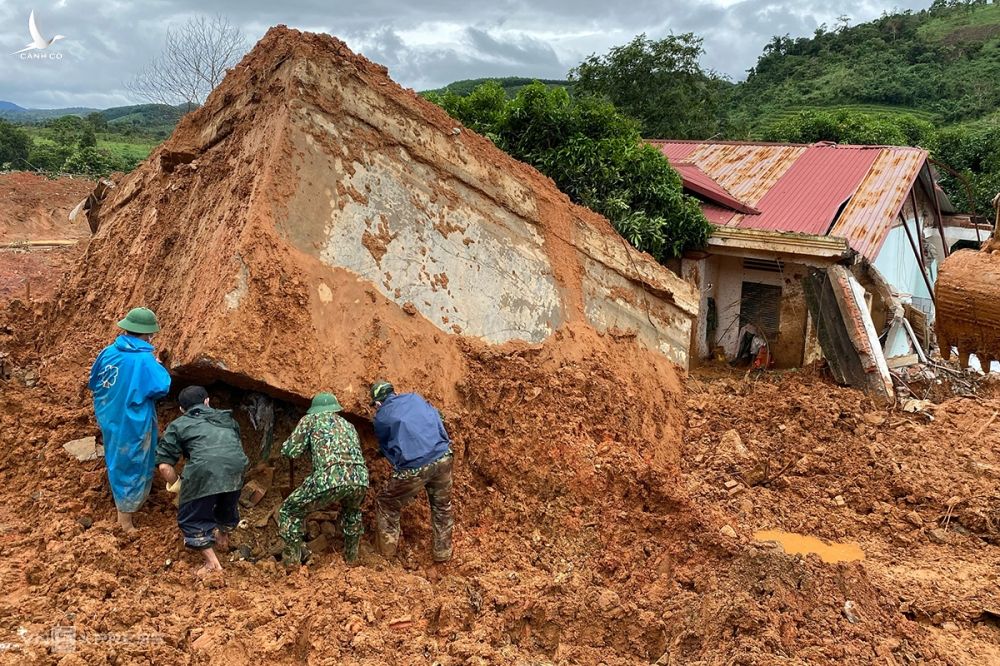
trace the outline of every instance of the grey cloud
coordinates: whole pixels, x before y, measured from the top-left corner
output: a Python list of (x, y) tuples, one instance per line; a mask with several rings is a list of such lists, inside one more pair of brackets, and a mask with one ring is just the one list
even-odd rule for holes
[[(260, 38), (269, 26), (282, 23), (296, 28), (331, 32), (373, 60), (386, 65), (397, 82), (419, 89), (438, 87), (456, 79), (511, 75), (559, 78), (590, 53), (602, 53), (644, 31), (652, 38), (690, 31), (705, 37), (704, 65), (740, 80), (773, 35), (807, 36), (822, 22), (832, 23), (839, 14), (847, 14), (857, 21), (872, 19), (886, 9), (927, 6), (930, 0), (908, 0), (892, 5), (865, 0), (747, 0), (725, 7), (716, 0), (694, 0), (684, 3), (643, 0), (627, 3), (610, 3), (605, 0), (552, 0), (544, 3), (526, 0), (428, 0), (424, 2), (385, 0), (331, 3), (327, 0), (221, 0), (159, 0), (139, 3), (122, 0), (0, 0), (0, 99), (34, 107), (81, 106), (101, 107), (142, 101), (130, 99), (122, 85), (159, 50), (167, 26), (199, 13), (221, 13), (242, 27), (252, 41)], [(7, 55), (28, 43), (27, 16), (34, 8), (43, 33), (67, 35), (56, 47), (63, 56), (60, 61), (26, 61)], [(438, 39), (433, 30), (440, 24), (450, 28)]]

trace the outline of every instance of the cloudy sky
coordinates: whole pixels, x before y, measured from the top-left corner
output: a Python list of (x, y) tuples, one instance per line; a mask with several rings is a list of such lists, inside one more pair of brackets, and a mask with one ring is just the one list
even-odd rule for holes
[[(304, 30), (328, 32), (341, 38), (354, 49), (387, 66), (396, 81), (419, 90), (436, 87), (458, 79), (510, 75), (561, 78), (584, 57), (626, 42), (641, 31), (653, 38), (690, 31), (705, 37), (703, 65), (740, 81), (773, 34), (808, 35), (822, 22), (832, 26), (839, 15), (849, 16), (853, 23), (872, 19), (887, 10), (926, 7), (931, 0), (900, 0), (891, 3), (872, 0), (709, 0), (609, 2), (605, 0), (306, 0), (135, 0), (0, 0), (0, 99), (35, 108), (75, 106), (105, 107), (141, 102), (130, 97), (123, 85), (161, 47), (166, 27), (202, 13), (223, 13), (255, 42), (272, 25), (281, 23)], [(33, 9), (43, 36), (66, 35), (48, 52), (61, 54), (61, 59), (24, 60), (10, 54), (29, 43), (28, 16)]]

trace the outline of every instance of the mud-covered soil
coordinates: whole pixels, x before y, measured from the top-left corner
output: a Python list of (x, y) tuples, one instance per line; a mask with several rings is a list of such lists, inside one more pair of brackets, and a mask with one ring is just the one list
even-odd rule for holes
[[(345, 566), (331, 514), (316, 514), (312, 530), (327, 534), (334, 547), (306, 567), (286, 574), (267, 554), (274, 526), (252, 527), (280, 498), (289, 468), (280, 462), (270, 494), (236, 534), (236, 545), (249, 545), (254, 561), (225, 561), (225, 575), (195, 581), (196, 558), (182, 549), (170, 496), (158, 485), (139, 517), (140, 536), (132, 541), (113, 529), (113, 508), (101, 461), (78, 463), (60, 445), (95, 429), (83, 391), (70, 395), (31, 374), (35, 355), (10, 334), (1, 340), (17, 349), (18, 370), (3, 385), (0, 437), (0, 641), (10, 644), (0, 659), (8, 663), (191, 663), (634, 664), (993, 663), (1000, 657), (997, 618), (997, 480), (996, 425), (978, 431), (1000, 407), (996, 398), (952, 399), (921, 415), (877, 408), (863, 395), (806, 373), (693, 377), (681, 392), (658, 396), (645, 369), (625, 362), (642, 354), (621, 340), (578, 346), (561, 335), (546, 345), (488, 348), (466, 343), (469, 374), (459, 388), (464, 405), (445, 414), (456, 443), (457, 527), (454, 562), (440, 567), (430, 562), (427, 508), (418, 502), (404, 514), (404, 543), (398, 560), (389, 562), (374, 554), (366, 534), (360, 567)], [(776, 528), (862, 546), (864, 561), (835, 564), (785, 554), (772, 544), (752, 541), (754, 530)], [(358, 419), (376, 488), (386, 476), (363, 420)], [(52, 639), (52, 627), (74, 627), (74, 653), (66, 655)], [(215, 386), (218, 403), (238, 408), (239, 392)], [(164, 423), (176, 409), (168, 401), (160, 407)], [(282, 421), (294, 420), (296, 407), (285, 406)], [(86, 368), (64, 369), (82, 380)]]
[[(14, 298), (25, 300), (49, 297), (54, 292), (59, 280), (84, 251), (90, 233), (84, 215), (71, 222), (68, 218), (69, 213), (93, 188), (93, 182), (84, 179), (70, 178), (50, 179), (37, 174), (15, 172), (0, 174), (0, 305)], [(50, 245), (38, 245), (48, 241), (55, 241)]]
[[(808, 371), (778, 375), (717, 377), (689, 380), (684, 458), (685, 483), (692, 502), (713, 507), (734, 527), (745, 544), (756, 530), (777, 529), (819, 537), (831, 543), (857, 542), (866, 553), (863, 563), (825, 566), (826, 574), (842, 581), (864, 580), (874, 597), (857, 604), (863, 627), (875, 601), (898, 623), (900, 634), (873, 632), (872, 640), (880, 659), (891, 652), (896, 662), (976, 664), (1000, 663), (998, 567), (1000, 563), (1000, 506), (999, 401), (994, 397), (950, 398), (919, 414), (878, 407), (858, 391), (831, 386)], [(815, 618), (834, 630), (823, 641), (840, 640), (843, 604), (852, 596), (846, 588), (831, 597), (816, 600), (824, 612)], [(986, 381), (980, 392), (995, 397), (997, 388)]]

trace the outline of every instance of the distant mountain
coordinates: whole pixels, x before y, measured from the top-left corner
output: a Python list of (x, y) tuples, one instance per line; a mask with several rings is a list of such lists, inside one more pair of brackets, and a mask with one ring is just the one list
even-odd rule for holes
[(166, 138), (173, 130), (176, 125), (188, 110), (187, 104), (175, 106), (158, 104), (137, 105), (111, 108), (101, 112), (110, 125), (117, 127), (131, 127), (144, 133)]
[(480, 85), (490, 81), (494, 81), (500, 84), (509, 97), (514, 97), (520, 89), (536, 81), (554, 87), (571, 87), (572, 85), (568, 80), (543, 79), (524, 77), (501, 77), (499, 78), (483, 78), (455, 81), (441, 88), (422, 92), (421, 94), (433, 93), (442, 94), (446, 92), (451, 92), (461, 96), (467, 95)]
[(56, 109), (26, 109), (13, 104), (9, 107), (4, 106), (5, 103), (0, 103), (0, 117), (5, 119), (27, 124), (39, 122), (68, 115), (73, 115), (84, 116), (88, 114), (99, 110), (99, 109), (80, 107), (75, 107)]
[(171, 133), (179, 120), (188, 110), (186, 105), (143, 104), (109, 108), (104, 110), (84, 107), (73, 107), (57, 109), (26, 109), (10, 102), (0, 102), (0, 118), (24, 125), (33, 125), (68, 115), (85, 116), (94, 113), (100, 113), (110, 125), (118, 129), (128, 129), (143, 135), (164, 138)]

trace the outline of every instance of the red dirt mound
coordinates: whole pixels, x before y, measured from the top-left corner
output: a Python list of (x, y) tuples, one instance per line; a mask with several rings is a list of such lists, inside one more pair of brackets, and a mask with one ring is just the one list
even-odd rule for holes
[(403, 384), (420, 385), (437, 400), (452, 401), (464, 360), (454, 341), (456, 333), (498, 344), (513, 340), (540, 342), (568, 323), (633, 334), (639, 343), (684, 365), (695, 298), (692, 287), (625, 243), (605, 219), (573, 204), (542, 174), (510, 158), (485, 139), (460, 128), (444, 111), (390, 81), (384, 69), (354, 54), (338, 39), (280, 28), (271, 29), (198, 110), (185, 117), (172, 137), (121, 183), (102, 204), (100, 225), (80, 270), (59, 296), (62, 307), (50, 328), (49, 345), (66, 351), (61, 363), (83, 363), (99, 349), (94, 322), (114, 323), (129, 308), (142, 304), (155, 309), (163, 324), (157, 345), (170, 352), (172, 370), (189, 377), (223, 379), (233, 384), (299, 400), (331, 386), (339, 387), (349, 412), (364, 408), (364, 383), (385, 372)]

